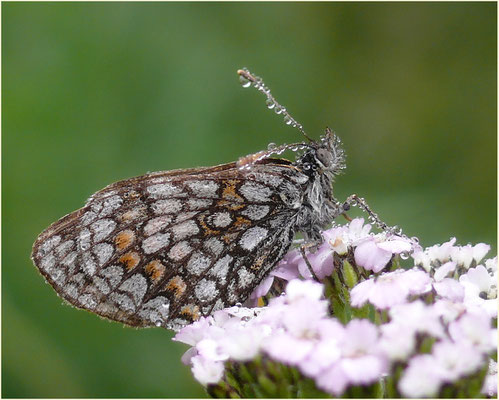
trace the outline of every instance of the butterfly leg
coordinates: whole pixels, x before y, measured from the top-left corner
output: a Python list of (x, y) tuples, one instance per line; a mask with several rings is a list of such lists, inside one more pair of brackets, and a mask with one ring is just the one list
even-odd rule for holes
[(311, 274), (315, 281), (320, 282), (319, 278), (318, 278), (313, 269), (306, 255), (305, 250), (308, 247), (304, 244), (300, 246), (300, 252)]

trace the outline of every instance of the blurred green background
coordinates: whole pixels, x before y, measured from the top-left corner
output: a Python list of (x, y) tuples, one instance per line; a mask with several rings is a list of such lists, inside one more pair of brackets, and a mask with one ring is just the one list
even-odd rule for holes
[(2, 3), (3, 200), (2, 253), (2, 397), (201, 397), (205, 394), (179, 359), (186, 346), (171, 342), (172, 333), (161, 329), (133, 330), (64, 305), (40, 276), (29, 259), (32, 242), (52, 222), (83, 205), (90, 195), (111, 182), (152, 171), (225, 163), (265, 148), (269, 142), (290, 143), (302, 138), (265, 107), (263, 95), (240, 87), (235, 70), (245, 66), (265, 79), (275, 95), (315, 138), (329, 125), (342, 137), (347, 154), (347, 170), (334, 187), (339, 200), (355, 192), (364, 197), (386, 222), (402, 226), (407, 234), (419, 236), (423, 245), (440, 243), (455, 235), (460, 243), (492, 242), (496, 253), (497, 189), (496, 156), (496, 3)]

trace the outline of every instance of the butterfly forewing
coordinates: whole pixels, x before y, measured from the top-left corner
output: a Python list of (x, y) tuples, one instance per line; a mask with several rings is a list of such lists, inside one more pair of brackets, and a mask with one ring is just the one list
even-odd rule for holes
[(163, 326), (175, 329), (214, 311), (246, 300), (254, 288), (283, 256), (292, 242), (298, 213), (309, 177), (287, 160), (265, 159), (244, 170), (233, 163), (213, 167), (153, 173), (115, 183), (94, 194), (85, 206), (53, 224), (39, 236), (33, 247), (33, 260), (46, 279), (63, 298), (75, 306), (132, 326)]

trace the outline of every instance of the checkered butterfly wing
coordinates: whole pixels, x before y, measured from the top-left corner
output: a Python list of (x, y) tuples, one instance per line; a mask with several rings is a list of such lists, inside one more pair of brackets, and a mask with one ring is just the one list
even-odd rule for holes
[(115, 183), (94, 194), (83, 208), (59, 220), (40, 235), (34, 245), (32, 257), (39, 270), (60, 296), (75, 306), (132, 326), (161, 326), (176, 329), (214, 311), (246, 300), (254, 288), (283, 256), (292, 242), (297, 215), (308, 177), (289, 161), (264, 158), (247, 169), (241, 169), (234, 163), (214, 167), (153, 173)]

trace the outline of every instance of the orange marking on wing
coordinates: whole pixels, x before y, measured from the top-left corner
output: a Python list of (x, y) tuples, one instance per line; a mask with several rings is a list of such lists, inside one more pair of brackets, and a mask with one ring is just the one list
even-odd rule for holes
[(195, 305), (189, 304), (188, 304), (181, 309), (180, 313), (184, 318), (193, 320), (194, 321), (198, 320), (200, 317), (199, 307)]
[(138, 265), (140, 261), (140, 257), (138, 253), (136, 252), (128, 252), (120, 257), (119, 260), (125, 267), (128, 271), (132, 270), (134, 268)]
[(232, 203), (226, 200), (221, 200), (217, 202), (217, 206), (228, 209), (229, 210), (238, 210), (245, 207), (245, 205), (244, 204), (240, 204)]
[(119, 219), (123, 222), (131, 222), (145, 216), (146, 212), (146, 207), (144, 206), (139, 206), (137, 207), (129, 210), (120, 215)]
[(165, 272), (166, 268), (159, 260), (153, 260), (146, 265), (144, 269), (153, 282), (154, 283), (155, 283), (162, 278)]
[(243, 198), (237, 193), (236, 188), (237, 184), (241, 181), (230, 179), (232, 180), (228, 180), (224, 181), (224, 187), (222, 195), (223, 199), (234, 200), (241, 202), (243, 201)]
[(234, 232), (232, 233), (228, 233), (222, 236), (222, 240), (227, 244), (229, 244), (237, 239), (239, 232)]
[(249, 226), (251, 225), (251, 221), (243, 217), (239, 216), (235, 218), (237, 219), (236, 220), (233, 224), (234, 227), (241, 227)]
[(260, 270), (266, 258), (266, 256), (260, 256), (260, 257), (256, 259), (254, 263), (250, 266), (250, 269), (256, 271)]
[(200, 215), (200, 216), (198, 219), (199, 222), (202, 228), (203, 228), (204, 236), (215, 235), (219, 235), (220, 233), (220, 231), (211, 229), (211, 228), (207, 226), (206, 222), (204, 221), (205, 217), (205, 215)]
[(133, 231), (131, 230), (125, 230), (118, 233), (115, 238), (115, 244), (118, 250), (123, 250), (129, 247), (135, 240), (135, 235)]
[(182, 296), (185, 292), (187, 286), (183, 280), (180, 276), (175, 276), (166, 284), (165, 289), (166, 291), (173, 292), (175, 297), (178, 298)]

